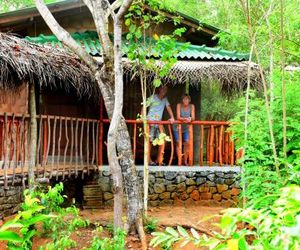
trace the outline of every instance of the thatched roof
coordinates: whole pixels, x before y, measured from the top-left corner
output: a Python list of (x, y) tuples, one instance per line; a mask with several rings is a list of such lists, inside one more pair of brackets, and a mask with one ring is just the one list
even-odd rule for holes
[[(100, 92), (98, 87), (88, 67), (80, 61), (78, 57), (64, 49), (49, 47), (31, 43), (11, 35), (0, 33), (0, 88), (13, 88), (19, 86), (23, 81), (30, 82), (34, 82), (42, 87), (46, 87), (63, 89), (67, 91), (72, 90), (76, 90), (79, 96), (85, 95), (92, 96), (98, 99)], [(168, 77), (163, 82), (173, 84), (184, 84), (188, 81), (191, 85), (197, 85), (204, 81), (211, 80), (220, 82), (222, 92), (229, 95), (233, 92), (238, 92), (244, 90), (247, 84), (248, 66), (250, 64), (250, 74), (251, 86), (257, 89), (261, 88), (260, 77), (257, 65), (246, 61), (197, 61), (179, 60), (173, 67)], [(133, 75), (137, 76), (136, 71), (132, 64), (128, 59), (124, 58), (124, 72), (128, 79), (131, 79)], [(154, 72), (148, 72), (149, 80), (154, 78)], [(157, 60), (157, 65), (161, 66), (160, 60)]]
[[(174, 84), (186, 84), (188, 81), (191, 85), (198, 86), (201, 82), (212, 81), (218, 81), (221, 85), (221, 90), (223, 94), (231, 95), (233, 93), (240, 92), (246, 89), (248, 76), (248, 71), (250, 78), (250, 84), (252, 88), (259, 90), (262, 88), (260, 75), (258, 65), (254, 63), (246, 61), (239, 62), (217, 61), (185, 61), (181, 60), (176, 62), (171, 71), (168, 77), (164, 79), (164, 83)], [(133, 76), (137, 77), (135, 70), (127, 59), (125, 65), (125, 73), (129, 76)], [(153, 79), (155, 77), (153, 73), (149, 72), (149, 77)], [(160, 62), (156, 63), (160, 66)]]
[(79, 60), (79, 58), (63, 49), (54, 48), (33, 44), (14, 36), (2, 33), (0, 33), (0, 88), (13, 88), (19, 86), (23, 81), (28, 82), (34, 82), (42, 87), (59, 88), (67, 91), (74, 90), (79, 94), (77, 95), (99, 96), (99, 90), (92, 76), (88, 67)]

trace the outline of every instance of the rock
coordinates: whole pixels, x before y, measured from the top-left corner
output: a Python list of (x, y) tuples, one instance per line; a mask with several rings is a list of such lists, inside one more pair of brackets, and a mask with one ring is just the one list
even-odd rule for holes
[(159, 194), (151, 194), (149, 195), (148, 196), (148, 200), (153, 200), (151, 201), (156, 200), (157, 200), (159, 196)]
[(209, 191), (209, 187), (207, 186), (200, 186), (199, 188), (199, 192), (202, 193), (210, 192)]
[(165, 183), (165, 179), (161, 178), (156, 178), (155, 184), (156, 183)]
[(158, 206), (160, 202), (156, 200), (157, 201), (149, 201), (149, 205), (154, 207)]
[(200, 199), (203, 200), (208, 200), (212, 198), (212, 194), (210, 193), (201, 193), (200, 195)]
[(208, 201), (208, 206), (211, 207), (216, 207), (221, 205), (220, 202), (219, 202), (215, 200), (208, 200), (207, 203)]
[(165, 179), (170, 180), (172, 180), (176, 178), (177, 174), (176, 172), (165, 172)]
[(223, 200), (222, 202), (221, 200), (222, 206), (227, 207), (231, 207), (235, 206), (234, 202), (230, 200)]
[(224, 179), (222, 178), (216, 178), (215, 182), (218, 184), (224, 184)]
[(190, 172), (187, 173), (187, 177), (191, 178), (195, 176), (195, 172), (190, 171)]
[(158, 177), (163, 178), (164, 177), (164, 173), (165, 172), (159, 171), (155, 173), (155, 176)]
[(190, 178), (186, 179), (186, 184), (189, 185), (196, 185), (196, 183), (194, 179), (193, 178)]
[(163, 200), (158, 204), (161, 205), (173, 205), (174, 203), (174, 201), (172, 200), (166, 199), (168, 200)]
[(223, 193), (221, 192), (228, 190), (228, 185), (224, 184), (217, 184), (217, 189), (219, 193)]
[(236, 196), (238, 196), (240, 194), (241, 190), (238, 188), (232, 188), (231, 193), (231, 195)]
[(155, 184), (155, 176), (151, 174), (149, 174), (149, 183), (153, 184), (154, 182)]
[(171, 185), (167, 185), (167, 191), (169, 191), (170, 192), (175, 191), (176, 187), (176, 185), (172, 184)]
[(207, 181), (206, 184), (207, 185), (211, 187), (216, 186), (216, 183), (215, 182)]
[(176, 183), (178, 184), (183, 182), (187, 179), (186, 176), (182, 175), (180, 175), (176, 177)]
[(210, 171), (201, 171), (200, 174), (200, 176), (205, 177), (211, 173)]
[(188, 195), (190, 193), (197, 188), (195, 187), (197, 186), (191, 186), (187, 187), (186, 193), (187, 191)]
[(103, 197), (105, 201), (113, 199), (113, 194), (109, 192), (104, 192)]
[(213, 182), (215, 178), (215, 174), (209, 174), (208, 176), (207, 174), (207, 179)]
[(159, 194), (164, 192), (166, 189), (165, 185), (161, 183), (155, 183), (153, 189), (154, 187), (154, 192)]
[(185, 204), (189, 206), (194, 205), (195, 205), (195, 201), (191, 198), (187, 198), (189, 199), (185, 200)]
[(111, 187), (110, 183), (100, 182), (99, 185), (102, 192), (111, 191)]
[(217, 172), (214, 174), (218, 177), (224, 177), (224, 173), (222, 172)]
[(102, 175), (105, 176), (110, 176), (111, 175), (110, 171), (102, 171)]
[(186, 190), (186, 185), (183, 181), (181, 184), (180, 182), (177, 186), (177, 192), (182, 192)]
[(171, 194), (171, 198), (174, 199), (178, 198), (178, 196), (176, 192), (172, 192)]
[(231, 197), (231, 191), (229, 190), (222, 192), (222, 197), (226, 199), (230, 199)]
[(224, 183), (225, 181), (225, 184), (229, 185), (234, 183), (236, 181), (233, 179), (225, 179)]
[(222, 200), (222, 196), (219, 194), (214, 194), (213, 196), (213, 200), (217, 201), (221, 201)]
[(193, 190), (191, 194), (190, 195), (191, 198), (196, 201), (200, 199), (200, 196), (198, 190)]
[(233, 179), (235, 178), (237, 174), (230, 173), (226, 173), (224, 176), (224, 178)]
[(171, 193), (169, 192), (164, 192), (160, 194), (159, 197), (160, 199), (165, 200), (170, 199), (171, 195)]
[(196, 184), (199, 185), (204, 184), (206, 182), (206, 178), (202, 177), (198, 177), (196, 180)]
[(215, 194), (213, 193), (217, 193), (217, 188), (215, 187), (210, 187), (209, 189), (210, 193)]
[(185, 200), (189, 198), (189, 195), (187, 193), (183, 192), (184, 193), (181, 193), (179, 198), (182, 200)]

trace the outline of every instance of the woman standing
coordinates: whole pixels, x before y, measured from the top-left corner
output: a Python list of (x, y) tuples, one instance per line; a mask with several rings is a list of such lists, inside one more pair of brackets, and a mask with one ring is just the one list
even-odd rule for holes
[[(182, 96), (182, 102), (177, 104), (176, 112), (177, 114), (177, 120), (178, 120), (184, 123), (188, 123), (194, 120), (195, 120), (195, 106), (189, 102), (191, 102), (191, 97), (187, 94), (186, 94)], [(183, 153), (184, 159), (184, 163), (187, 167), (188, 166), (189, 146), (190, 143), (189, 138), (189, 131), (188, 124), (182, 124), (182, 138), (184, 149), (184, 155)], [(182, 157), (182, 152), (180, 152), (179, 145), (179, 140), (178, 125), (175, 131), (174, 135), (176, 142), (176, 146), (177, 158)]]

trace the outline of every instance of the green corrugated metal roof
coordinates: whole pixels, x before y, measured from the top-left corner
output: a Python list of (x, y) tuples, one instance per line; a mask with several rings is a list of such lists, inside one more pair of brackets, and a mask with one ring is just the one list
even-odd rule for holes
[[(225, 50), (221, 48), (213, 48), (202, 45), (202, 46), (190, 44), (186, 49), (178, 54), (177, 58), (183, 60), (189, 59), (200, 60), (235, 61), (241, 61), (249, 59), (249, 55), (245, 53), (239, 53), (235, 51), (231, 51)], [(97, 56), (101, 55), (101, 46), (98, 40), (97, 32), (93, 31), (87, 31), (82, 33), (75, 33), (71, 34), (73, 38), (85, 48), (87, 52), (94, 56)], [(38, 44), (49, 45), (53, 47), (58, 47), (62, 48), (63, 44), (53, 35), (46, 36), (42, 34), (36, 37), (31, 37), (27, 36), (25, 39), (30, 42), (36, 43)], [(126, 54), (127, 43), (124, 40), (123, 47), (124, 54)], [(177, 42), (178, 47), (183, 43)], [(154, 40), (151, 42), (155, 42)]]

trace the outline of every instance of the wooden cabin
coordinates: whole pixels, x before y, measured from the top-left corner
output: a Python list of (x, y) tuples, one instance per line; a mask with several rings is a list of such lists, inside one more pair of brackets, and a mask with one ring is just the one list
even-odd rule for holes
[[(0, 31), (17, 33), (21, 38), (0, 33), (0, 138), (0, 182), (5, 185), (25, 178), (29, 160), (29, 148), (32, 142), (30, 124), (31, 119), (36, 119), (36, 152), (35, 156), (36, 174), (43, 177), (82, 175), (107, 164), (106, 151), (106, 133), (109, 123), (103, 105), (100, 92), (86, 67), (73, 55), (68, 52), (50, 31), (35, 8), (29, 8), (0, 15)], [(201, 121), (201, 81), (218, 81), (223, 92), (229, 93), (244, 90), (247, 84), (248, 71), (250, 75), (251, 86), (260, 87), (257, 66), (250, 62), (247, 54), (215, 48), (216, 40), (211, 39), (220, 30), (207, 24), (200, 25), (198, 21), (183, 15), (181, 25), (188, 28), (180, 42), (191, 42), (190, 46), (178, 55), (178, 61), (171, 70), (171, 76), (164, 80), (169, 86), (168, 98), (172, 105), (173, 111), (187, 87), (196, 108), (196, 120), (190, 124), (190, 134), (193, 139), (192, 150), (190, 150), (190, 165), (202, 166), (223, 165), (234, 165), (236, 156), (234, 148), (234, 141), (230, 140), (230, 133), (226, 131), (229, 125), (229, 121)], [(101, 57), (101, 49), (89, 11), (80, 0), (69, 0), (48, 5), (60, 24), (91, 54), (96, 57)], [(132, 67), (124, 54), (124, 77), (126, 86), (124, 96), (124, 115), (127, 121), (132, 140), (132, 146), (136, 164), (143, 164), (143, 141), (139, 134), (140, 121), (136, 119), (141, 107), (141, 95), (139, 81), (133, 78)], [(171, 138), (171, 142), (166, 144), (165, 161), (168, 165), (182, 165), (174, 159), (175, 147), (170, 123), (163, 120), (160, 124)], [(171, 21), (159, 26), (149, 28), (149, 34), (168, 34), (175, 28)], [(34, 102), (36, 107), (34, 117), (30, 111), (33, 100), (29, 90), (32, 85), (35, 92)], [(167, 18), (172, 18), (174, 14), (166, 13)], [(150, 73), (149, 79), (153, 78)]]

